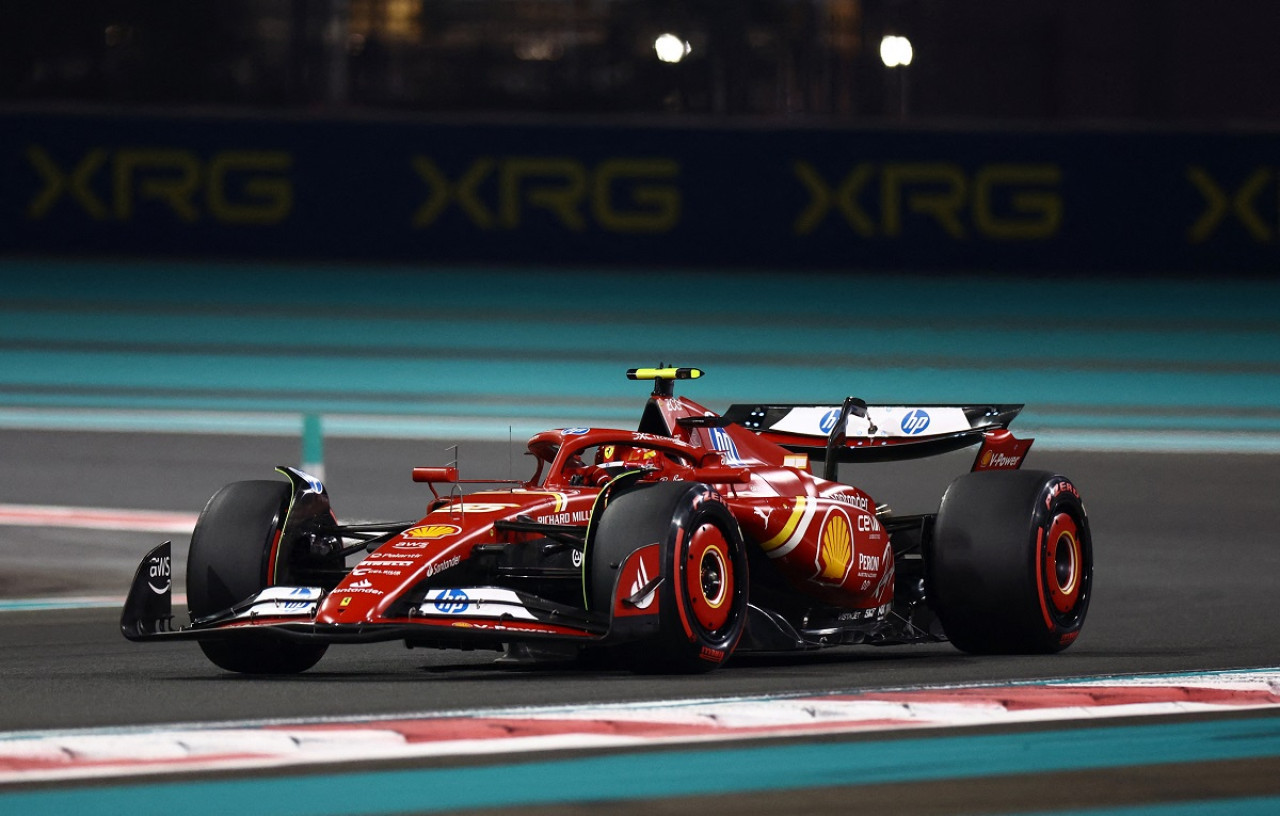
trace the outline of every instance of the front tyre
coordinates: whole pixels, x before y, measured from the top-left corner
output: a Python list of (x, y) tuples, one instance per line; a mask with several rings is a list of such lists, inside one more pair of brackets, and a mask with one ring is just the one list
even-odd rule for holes
[[(277, 481), (259, 480), (235, 482), (224, 487), (208, 501), (193, 531), (187, 565), (188, 607), (194, 620), (222, 612), (269, 586), (268, 576), (292, 493), (289, 484)], [(244, 633), (223, 639), (198, 641), (203, 653), (216, 665), (227, 671), (254, 674), (294, 674), (315, 666), (325, 652), (328, 644), (298, 643), (256, 633)], [(287, 559), (280, 559), (283, 565), (274, 583), (288, 583)]]
[(966, 474), (955, 480), (944, 495), (927, 555), (926, 577), (930, 601), (949, 639), (963, 651), (975, 653), (1054, 653), (1066, 648), (1080, 635), (1092, 593), (1093, 567), (1092, 543), (1088, 520), (1077, 488), (1064, 476), (1042, 471), (990, 471)]
[(659, 544), (661, 582), (657, 589), (658, 625), (656, 634), (621, 647), (618, 655), (629, 669), (641, 673), (701, 673), (715, 668), (729, 659), (744, 630), (747, 614), (748, 579), (746, 551), (736, 520), (710, 488), (696, 482), (667, 482), (640, 486), (614, 497), (601, 517), (588, 559), (591, 609), (611, 609), (620, 564), (634, 551), (651, 544)]

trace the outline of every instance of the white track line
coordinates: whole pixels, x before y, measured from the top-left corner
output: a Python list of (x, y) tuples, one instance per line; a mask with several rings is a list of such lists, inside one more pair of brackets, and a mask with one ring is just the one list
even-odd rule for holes
[(39, 505), (0, 504), (0, 525), (42, 527), (78, 528), (104, 530), (184, 534), (189, 535), (193, 531), (198, 513)]

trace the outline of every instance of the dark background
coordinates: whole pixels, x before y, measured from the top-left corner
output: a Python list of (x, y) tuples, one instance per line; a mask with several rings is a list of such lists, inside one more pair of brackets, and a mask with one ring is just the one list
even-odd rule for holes
[[(1180, 0), (681, 0), (113, 0), (29, 0), (8, 4), (0, 37), (5, 55), (0, 72), (0, 100), (174, 106), (198, 105), (301, 110), (399, 110), (425, 112), (701, 114), (826, 122), (975, 120), (1051, 124), (1118, 122), (1220, 127), (1280, 122), (1280, 97), (1273, 88), (1280, 71), (1280, 14), (1271, 3)], [(885, 68), (878, 47), (884, 35), (907, 36), (916, 57), (907, 69)], [(691, 45), (687, 58), (674, 65), (656, 60), (653, 43), (661, 32), (675, 33)]]
[[(1280, 270), (1280, 35), (1280, 13), (1268, 3), (1113, 0), (669, 0), (190, 0), (11, 3), (0, 29), (0, 253), (218, 257), (428, 264), (487, 263), (565, 267), (659, 266), (995, 272), (1003, 274), (1276, 275)], [(881, 42), (892, 35), (912, 41), (911, 64), (894, 67), (881, 57)], [(684, 47), (679, 62), (660, 61), (655, 43), (666, 32)]]

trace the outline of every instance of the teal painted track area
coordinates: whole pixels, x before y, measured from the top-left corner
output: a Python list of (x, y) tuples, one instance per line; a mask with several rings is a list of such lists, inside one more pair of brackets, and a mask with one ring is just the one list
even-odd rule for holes
[(324, 415), (327, 433), (506, 438), (561, 424), (634, 424), (645, 389), (621, 376), (625, 368), (662, 362), (704, 367), (709, 376), (683, 391), (714, 410), (736, 401), (835, 402), (850, 394), (879, 403), (1024, 402), (1028, 407), (1016, 427), (1039, 435), (1043, 446), (1280, 452), (1280, 285), (1271, 281), (1089, 278), (721, 271), (315, 266), (0, 258), (0, 426), (277, 432), (297, 428), (304, 414)]
[[(786, 790), (847, 789), (849, 803), (858, 801), (858, 786), (1156, 765), (1280, 758), (1280, 730), (1274, 717), (1254, 718), (927, 738), (777, 744), (743, 748), (684, 749), (652, 753), (619, 753), (567, 759), (507, 762), (476, 766), (424, 768), (243, 779), (191, 780), (0, 793), (0, 806), (6, 813), (37, 814), (90, 813), (100, 814), (183, 813), (189, 816), (264, 813), (285, 816), (459, 812), (475, 808), (588, 803), (595, 807), (675, 797), (717, 796)], [(1070, 791), (1046, 792), (1046, 808), (1020, 814), (1054, 813), (1058, 816), (1189, 816), (1195, 814), (1262, 816), (1280, 810), (1280, 794), (1114, 807), (1062, 809), (1074, 798)]]
[[(835, 402), (850, 394), (875, 402), (1025, 402), (1015, 430), (1045, 447), (1280, 453), (1280, 285), (1269, 282), (778, 272), (291, 266), (181, 262), (102, 262), (0, 259), (0, 427), (224, 432), (277, 435), (301, 432), (306, 416), (322, 416), (326, 434), (517, 439), (548, 426), (607, 423), (633, 427), (649, 386), (624, 379), (625, 368), (662, 362), (704, 367), (708, 376), (676, 387), (713, 409), (751, 401)], [(808, 812), (938, 813), (949, 791), (913, 811), (869, 803), (869, 791), (966, 784), (1037, 789), (1014, 805), (947, 812), (1092, 816), (1258, 816), (1280, 812), (1280, 723), (1273, 714), (992, 729), (766, 742), (731, 747), (681, 744), (668, 750), (438, 760), (415, 766), (353, 763), (315, 773), (216, 774), (21, 786), (0, 791), (0, 813), (220, 813), (323, 814), (539, 810), (543, 813), (735, 812), (742, 816), (804, 812), (793, 801), (814, 802)], [(1225, 471), (1196, 467), (1148, 507), (1111, 500), (1143, 472), (1126, 466), (1100, 485), (1091, 514), (1109, 528), (1107, 593), (1099, 592), (1094, 644), (1068, 655), (1090, 673), (1127, 666), (1133, 655), (1173, 662), (1260, 665), (1240, 649), (1239, 616), (1222, 598), (1249, 598), (1248, 616), (1268, 619), (1267, 560), (1243, 560), (1265, 547), (1251, 510), (1244, 528), (1213, 528), (1213, 552), (1197, 539), (1214, 497), (1192, 505), (1176, 486)], [(313, 681), (306, 693), (326, 696), (372, 683), (402, 694), (437, 695), (468, 684), (491, 696), (497, 687), (543, 683), (558, 695), (582, 689), (593, 678), (493, 675), (457, 668), (430, 674), (421, 666), (357, 677), (355, 658)], [(179, 688), (183, 700), (244, 695), (244, 684), (146, 654), (100, 663), (132, 696)], [(1146, 552), (1175, 553), (1161, 566), (1185, 576), (1211, 572), (1226, 583), (1208, 588), (1154, 579), (1141, 566)], [(101, 481), (153, 470), (123, 470), (97, 446), (65, 473)], [(823, 664), (747, 667), (726, 679), (745, 685), (766, 669), (792, 688)], [(1214, 635), (1151, 632), (1167, 614), (1200, 616), (1217, 628)], [(975, 669), (965, 656), (939, 656), (937, 667), (903, 658), (906, 671), (952, 675)], [(85, 671), (79, 662), (63, 670), (30, 669), (34, 682), (48, 686)], [(1072, 797), (1094, 783), (1121, 792), (1088, 803)], [(868, 675), (892, 669), (887, 659), (841, 665)], [(127, 438), (143, 458), (165, 437)], [(1116, 594), (1125, 582), (1147, 592), (1137, 604)], [(249, 689), (261, 699), (288, 687), (272, 682)], [(1159, 778), (1147, 791), (1132, 790), (1145, 773)], [(36, 630), (28, 638), (42, 649), (50, 633)], [(1250, 457), (1244, 469), (1268, 467), (1266, 457)], [(364, 470), (336, 468), (337, 483)], [(15, 482), (32, 478), (26, 465), (14, 468)], [(211, 448), (234, 440), (202, 438)], [(1016, 674), (1024, 662), (996, 668)]]

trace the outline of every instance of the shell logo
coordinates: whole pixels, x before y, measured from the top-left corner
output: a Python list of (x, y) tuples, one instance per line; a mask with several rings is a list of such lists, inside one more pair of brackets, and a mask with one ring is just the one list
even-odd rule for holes
[(457, 534), (462, 531), (460, 527), (450, 524), (434, 524), (410, 528), (401, 533), (403, 538), (415, 540), (434, 540)]
[(853, 559), (853, 546), (850, 525), (847, 517), (841, 512), (833, 512), (828, 515), (819, 538), (817, 557), (817, 566), (819, 571), (815, 578), (819, 583), (842, 584), (850, 569)]

